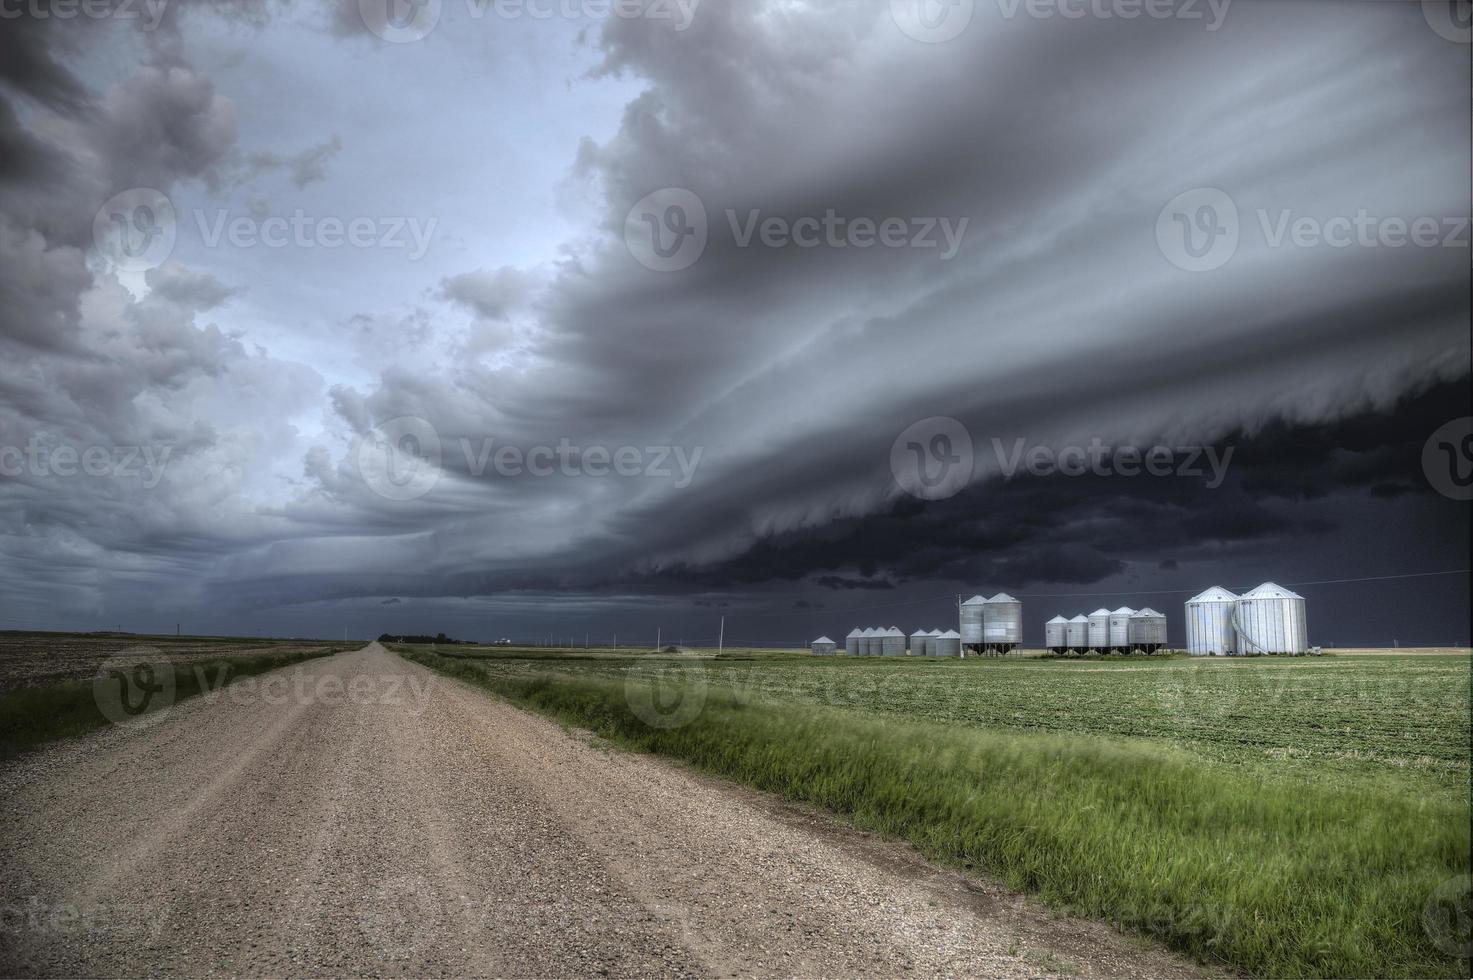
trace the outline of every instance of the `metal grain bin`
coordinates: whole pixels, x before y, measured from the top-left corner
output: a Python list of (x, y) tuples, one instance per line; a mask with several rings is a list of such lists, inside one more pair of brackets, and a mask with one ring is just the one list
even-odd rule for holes
[(1129, 627), (1129, 646), (1133, 649), (1151, 653), (1167, 645), (1167, 623), (1164, 615), (1148, 607), (1135, 612), (1131, 617)]
[(847, 656), (860, 656), (860, 642), (863, 632), (860, 628), (855, 628), (846, 636), (845, 651)]
[(1110, 614), (1109, 610), (1101, 608), (1088, 615), (1088, 620), (1086, 646), (1090, 650), (1103, 652), (1109, 648), (1109, 622)]
[(983, 646), (990, 651), (1005, 653), (1011, 651), (1021, 644), (1022, 626), (1022, 602), (1005, 593), (1000, 593), (983, 602)]
[(892, 626), (882, 632), (880, 654), (884, 656), (894, 656), (903, 657), (906, 653), (906, 635), (898, 628)]
[(965, 646), (981, 646), (984, 641), (984, 610), (987, 600), (978, 595), (963, 602), (960, 609), (960, 643)]
[(1070, 651), (1081, 652), (1088, 648), (1088, 626), (1089, 620), (1087, 616), (1079, 614), (1069, 620), (1066, 629), (1066, 646)]
[(910, 639), (910, 656), (921, 657), (930, 655), (929, 644), (931, 637), (927, 631), (919, 629), (911, 634)]
[(837, 647), (835, 642), (826, 636), (822, 636), (811, 643), (811, 653), (814, 655), (835, 655)]
[(1069, 621), (1065, 617), (1058, 615), (1045, 623), (1045, 647), (1049, 650), (1056, 652), (1063, 652), (1067, 647), (1067, 629)]
[(1187, 652), (1194, 656), (1217, 655), (1234, 655), (1238, 652), (1234, 622), (1238, 596), (1222, 587), (1212, 587), (1185, 602)]
[(1129, 649), (1129, 621), (1136, 610), (1123, 606), (1109, 613), (1108, 626), (1108, 642), (1111, 650), (1125, 651)]
[(1234, 624), (1238, 641), (1238, 653), (1247, 655), (1266, 654), (1302, 655), (1308, 653), (1307, 626), (1304, 598), (1293, 592), (1270, 582), (1263, 584), (1239, 597), (1236, 603)]
[(861, 635), (859, 656), (880, 656), (880, 648), (879, 631), (873, 628), (865, 628)]
[(931, 649), (934, 651), (933, 655), (943, 657), (961, 657), (961, 636), (957, 631), (949, 630), (933, 638)]

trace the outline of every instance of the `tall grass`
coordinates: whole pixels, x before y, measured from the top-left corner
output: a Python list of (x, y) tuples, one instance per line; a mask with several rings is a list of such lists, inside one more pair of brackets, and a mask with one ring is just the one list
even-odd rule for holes
[[(92, 680), (64, 682), (0, 692), (0, 759), (8, 758), (53, 740), (87, 734), (111, 723), (99, 705)], [(207, 690), (217, 690), (236, 680), (338, 652), (348, 647), (328, 648), (174, 663), (174, 692), (171, 704), (196, 696)], [(152, 704), (144, 713), (161, 708), (163, 704)]]
[(1451, 940), (1425, 925), (1423, 912), (1450, 880), (1470, 870), (1469, 807), (1443, 798), (1415, 798), (1378, 788), (1372, 780), (1353, 786), (1274, 778), (1210, 763), (1159, 743), (989, 731), (906, 721), (841, 709), (745, 700), (719, 688), (703, 689), (701, 707), (672, 728), (646, 721), (696, 691), (666, 692), (647, 679), (492, 674), (468, 661), (401, 649), (405, 657), (637, 750), (664, 754), (722, 776), (834, 811), (862, 828), (908, 839), (935, 860), (994, 873), (1056, 907), (1148, 933), (1201, 960), (1266, 977), (1468, 976)]

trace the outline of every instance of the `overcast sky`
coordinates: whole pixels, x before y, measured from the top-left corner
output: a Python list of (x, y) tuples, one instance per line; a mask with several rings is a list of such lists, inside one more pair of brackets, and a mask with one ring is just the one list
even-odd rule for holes
[(4, 0), (0, 22), (0, 626), (315, 635), (424, 631), (490, 637), (713, 641), (723, 615), (729, 642), (798, 642), (864, 625), (947, 626), (956, 593), (1022, 595), (1028, 642), (1052, 615), (1147, 604), (1168, 613), (1180, 643), (1182, 600), (1210, 585), (1294, 584), (1309, 600), (1310, 640), (1320, 644), (1468, 643), (1469, 578), (1469, 552), (1469, 285), (1469, 30), (1440, 3), (1069, 0), (659, 0), (447, 0), (299, 3)]

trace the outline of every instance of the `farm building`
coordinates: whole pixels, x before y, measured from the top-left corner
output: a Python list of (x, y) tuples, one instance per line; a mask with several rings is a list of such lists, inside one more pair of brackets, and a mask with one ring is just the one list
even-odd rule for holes
[(1235, 629), (1233, 624), (1238, 596), (1224, 588), (1213, 586), (1185, 602), (1187, 653), (1196, 656), (1236, 655), (1237, 651)]
[(847, 634), (845, 644), (845, 653), (849, 656), (858, 656), (860, 653), (860, 641), (863, 634), (862, 630), (858, 628), (854, 628)]
[(1235, 605), (1233, 625), (1237, 635), (1237, 650), (1243, 655), (1276, 654), (1303, 655), (1309, 651), (1304, 597), (1269, 581), (1239, 597)]
[(826, 636), (822, 636), (811, 642), (811, 653), (814, 655), (835, 655), (837, 647), (835, 642)]
[(1109, 629), (1110, 611), (1101, 607), (1087, 616), (1087, 628), (1086, 647), (1090, 650), (1103, 652), (1109, 648)]
[(1057, 615), (1045, 623), (1045, 648), (1054, 652), (1064, 652), (1068, 647), (1067, 631), (1069, 620), (1061, 615)]

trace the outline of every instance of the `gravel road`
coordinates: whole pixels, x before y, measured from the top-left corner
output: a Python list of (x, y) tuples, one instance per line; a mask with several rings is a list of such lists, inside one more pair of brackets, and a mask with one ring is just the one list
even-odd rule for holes
[(930, 867), (906, 847), (849, 830), (818, 814), (687, 772), (661, 760), (618, 752), (401, 659), (376, 645), (241, 682), (216, 696), (184, 701), (142, 728), (115, 728), (31, 754), (0, 768), (0, 975), (186, 975), (767, 976), (1183, 976), (1198, 970), (1096, 923), (1056, 918), (996, 885)]

